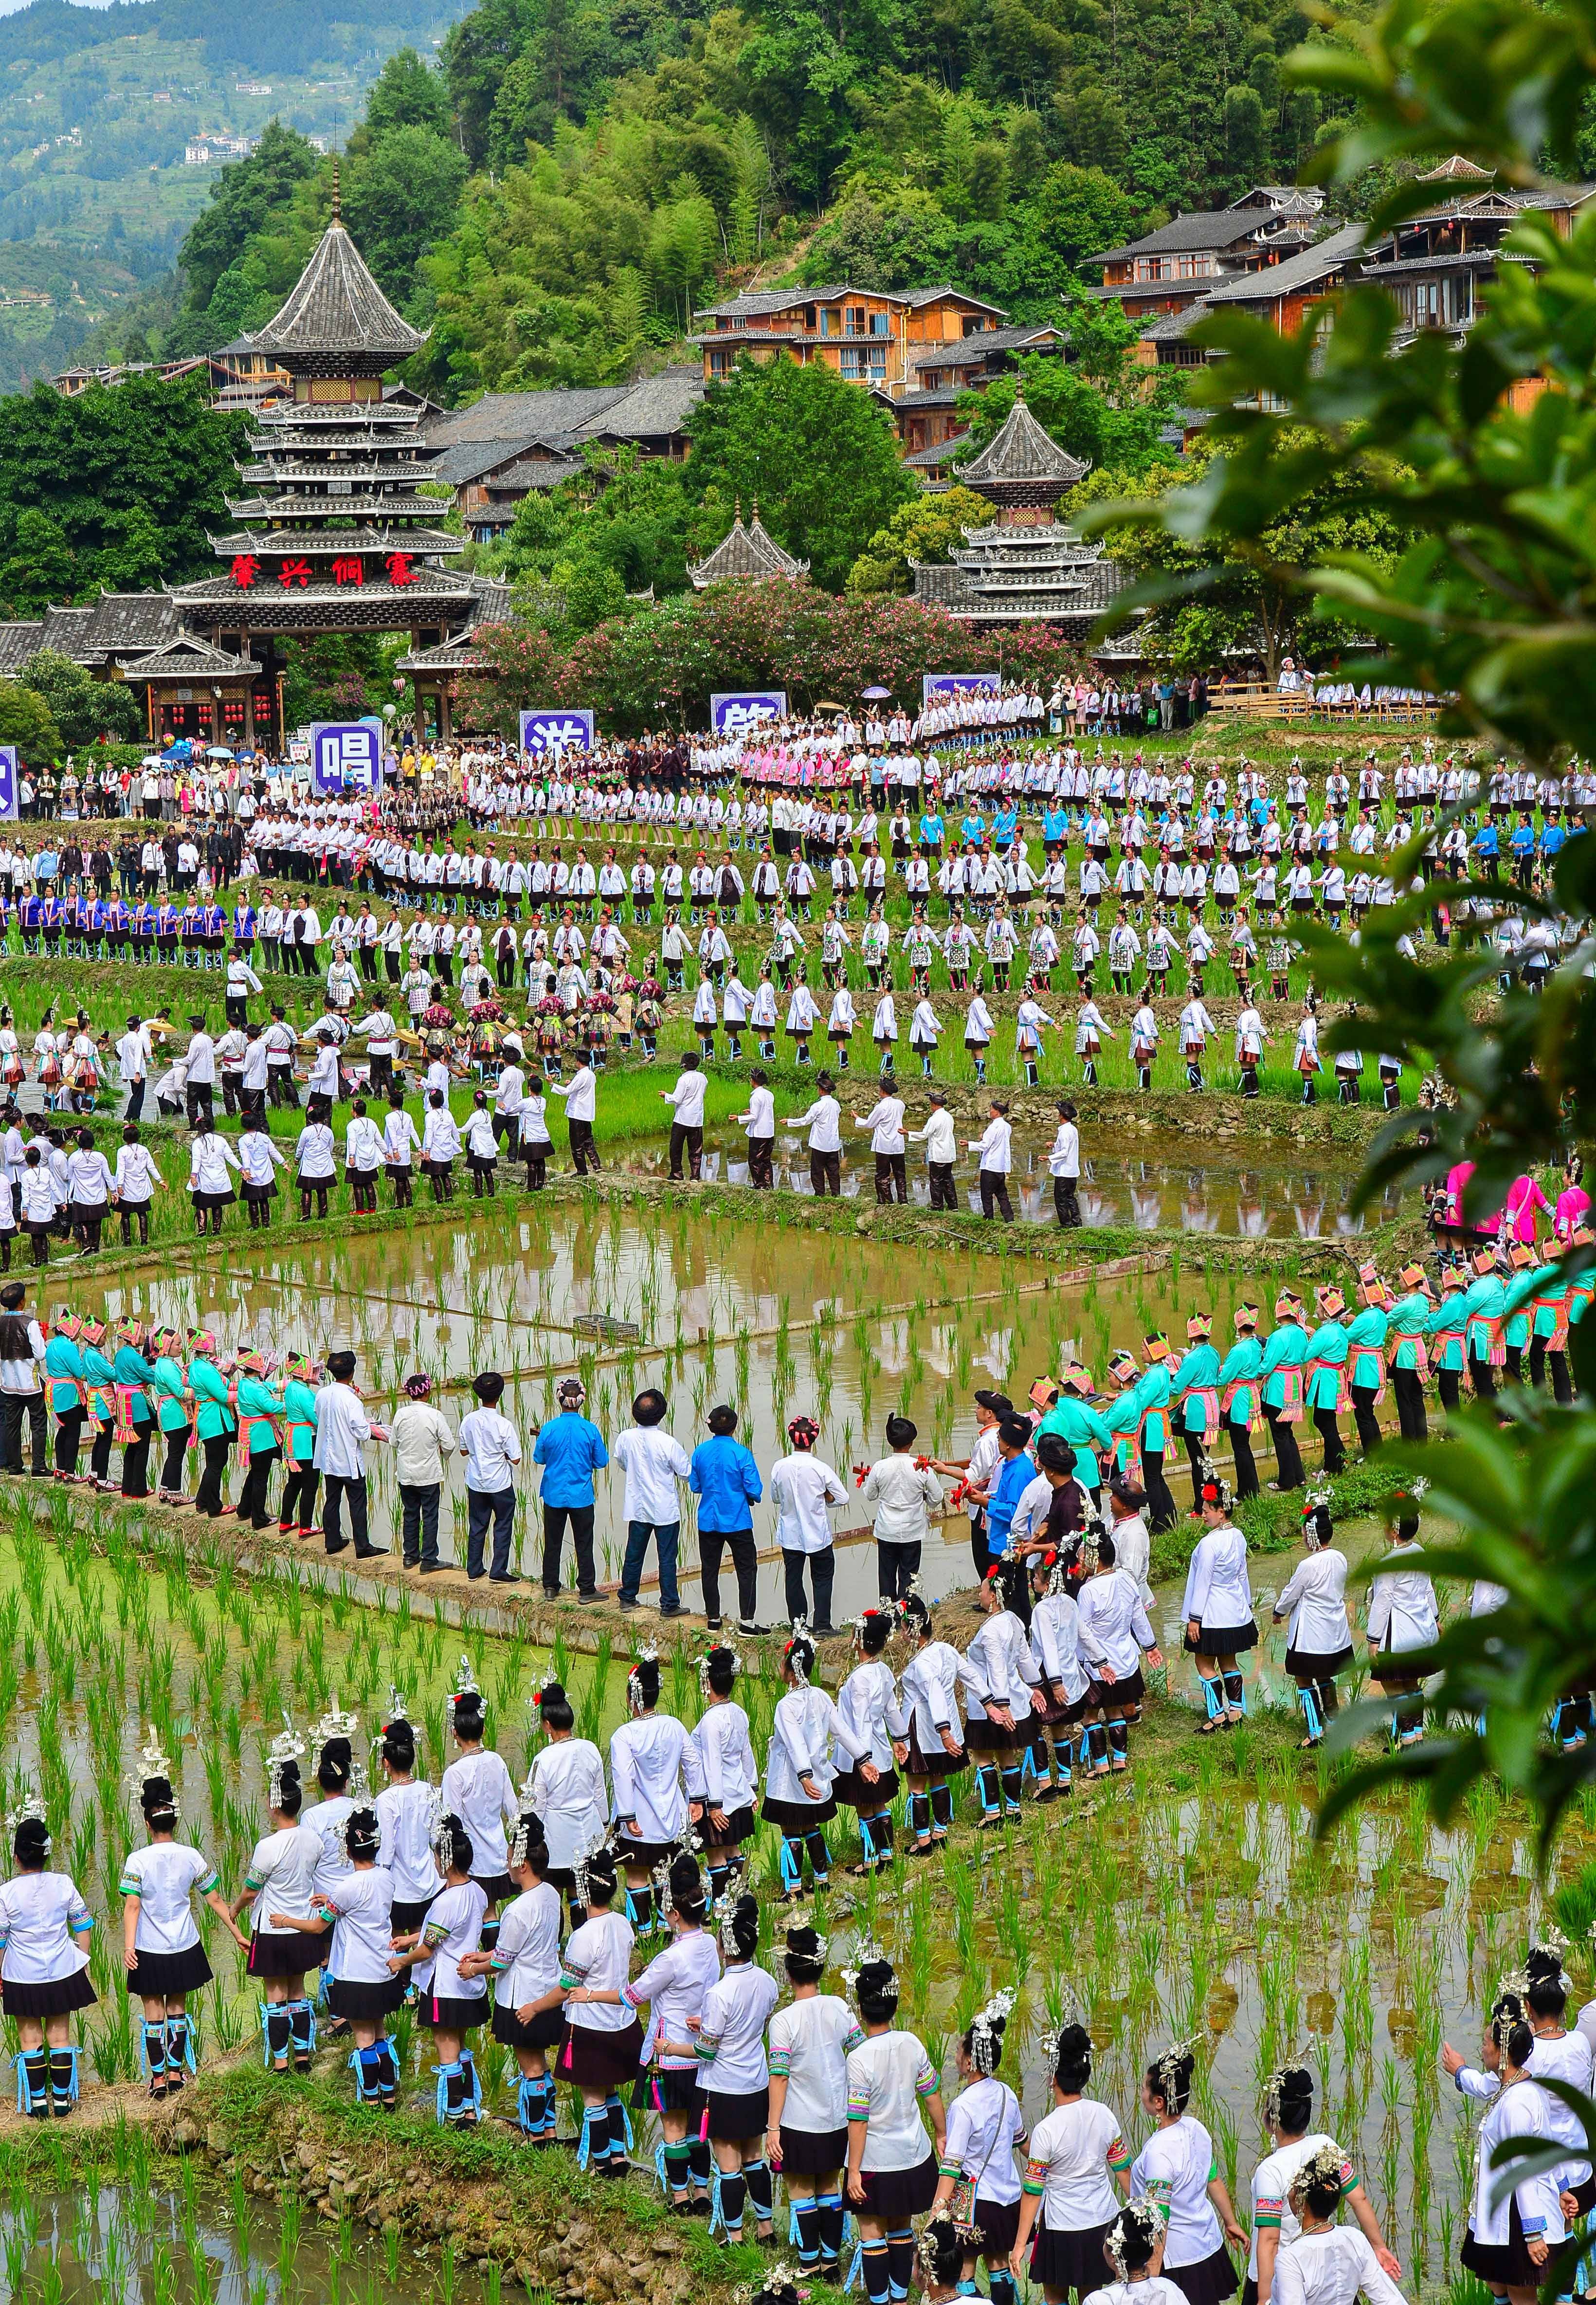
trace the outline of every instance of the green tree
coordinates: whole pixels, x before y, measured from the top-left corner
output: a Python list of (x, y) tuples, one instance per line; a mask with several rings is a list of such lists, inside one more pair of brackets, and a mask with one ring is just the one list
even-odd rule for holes
[(20, 683), (40, 699), (67, 749), (89, 744), (104, 734), (116, 739), (132, 739), (144, 732), (145, 718), (140, 693), (119, 682), (97, 681), (87, 669), (59, 651), (45, 649), (31, 658), (20, 675)]
[(16, 747), (24, 765), (35, 767), (59, 757), (65, 747), (46, 701), (33, 689), (10, 678), (0, 678), (0, 742)]
[(197, 313), (208, 306), (219, 278), (241, 258), (252, 236), (261, 231), (271, 214), (286, 201), (294, 186), (318, 170), (318, 156), (304, 137), (275, 118), (267, 127), (253, 155), (223, 168), (212, 187), (209, 201), (188, 233), (180, 250), (179, 264), (187, 282), (190, 308)]
[(935, 495), (921, 497), (896, 510), (884, 528), (873, 534), (850, 570), (845, 589), (850, 597), (908, 592), (913, 588), (911, 561), (947, 561), (953, 549), (963, 542), (964, 528), (985, 525), (990, 518), (990, 506), (973, 491), (955, 485)]
[(379, 285), (397, 303), (407, 303), (413, 294), (419, 262), (423, 254), (454, 227), (468, 172), (466, 158), (457, 145), (434, 126), (403, 123), (380, 131), (349, 166), (342, 199), (345, 220)]
[(14, 515), (11, 525), (11, 549), (0, 564), (0, 594), (14, 615), (36, 614), (53, 601), (63, 606), (71, 602), (81, 579), (78, 564), (59, 520), (38, 507), (25, 507)]
[(1138, 334), (1116, 306), (1091, 300), (1074, 291), (1062, 312), (1072, 357), (1036, 354), (1022, 359), (1015, 375), (997, 379), (982, 392), (962, 395), (958, 411), (970, 428), (972, 454), (991, 439), (1012, 410), (1016, 387), (1023, 386), (1030, 410), (1061, 447), (1089, 464), (1129, 474), (1151, 474), (1175, 467), (1179, 450), (1164, 437), (1189, 380), (1189, 370), (1149, 368), (1133, 357)]
[(685, 486), (701, 508), (710, 506), (713, 520), (700, 519), (700, 530), (722, 529), (734, 498), (749, 508), (757, 499), (767, 526), (789, 552), (810, 562), (815, 583), (839, 591), (865, 543), (914, 492), (914, 482), (902, 463), (890, 418), (868, 393), (818, 360), (802, 367), (784, 353), (763, 364), (743, 360), (729, 378), (711, 384), (686, 425), (694, 450), (685, 467)]
[(447, 86), (442, 75), (429, 66), (412, 47), (405, 46), (388, 57), (367, 97), (363, 125), (366, 134), (372, 138), (398, 128), (423, 128), (446, 136), (451, 129), (451, 112)]

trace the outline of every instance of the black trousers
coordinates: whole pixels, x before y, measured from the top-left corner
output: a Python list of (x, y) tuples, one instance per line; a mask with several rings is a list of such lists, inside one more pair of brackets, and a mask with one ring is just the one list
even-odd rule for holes
[(55, 1437), (55, 1467), (58, 1473), (70, 1476), (76, 1472), (81, 1432), (86, 1412), (84, 1406), (81, 1403), (72, 1408), (59, 1415)]
[(281, 1455), (281, 1449), (275, 1445), (264, 1450), (250, 1451), (247, 1473), (237, 1510), (239, 1518), (256, 1529), (268, 1527), (271, 1518), (267, 1501), (273, 1470)]
[(186, 1425), (163, 1432), (166, 1452), (159, 1484), (163, 1489), (174, 1493), (182, 1493), (184, 1456), (191, 1426)]
[(1009, 1194), (1007, 1173), (982, 1169), (979, 1172), (979, 1189), (983, 1220), (993, 1221), (995, 1205), (1001, 1213), (1003, 1221), (1012, 1223), (1014, 1220), (1014, 1212)]
[(1312, 1420), (1320, 1438), (1323, 1450), (1322, 1470), (1329, 1476), (1337, 1475), (1345, 1466), (1346, 1453), (1335, 1410), (1316, 1408), (1312, 1413)]
[(1438, 1393), (1442, 1408), (1449, 1414), (1456, 1411), (1460, 1403), (1460, 1372), (1444, 1367), (1437, 1372)]
[(43, 1476), (48, 1469), (46, 1402), (42, 1391), (26, 1394), (10, 1393), (4, 1396), (4, 1411), (0, 1425), (4, 1439), (4, 1470), (19, 1476), (24, 1472), (21, 1431), (24, 1414), (29, 1421), (31, 1447), (31, 1470), (35, 1476)]
[(685, 1151), (689, 1165), (688, 1172), (693, 1179), (700, 1179), (703, 1140), (703, 1128), (675, 1122), (671, 1126), (669, 1138), (669, 1175), (672, 1180), (683, 1180), (682, 1159)]
[(309, 1458), (291, 1461), (279, 1507), (279, 1528), (285, 1529), (297, 1526), (300, 1535), (309, 1535), (314, 1524), (315, 1507), (320, 1476)]
[[(922, 1545), (919, 1541), (896, 1542), (878, 1540), (878, 1594), (884, 1603), (892, 1603), (907, 1597), (913, 1578), (921, 1566)], [(981, 1541), (985, 1551), (984, 1535)]]
[[(829, 1629), (831, 1623), (831, 1602), (836, 1573), (835, 1550), (829, 1545), (811, 1554), (784, 1548), (782, 1552), (785, 1604), (790, 1622), (806, 1621), (812, 1630)], [(805, 1569), (807, 1566), (813, 1592), (813, 1609), (810, 1610), (805, 1591)]]
[(1263, 1413), (1270, 1432), (1277, 1459), (1279, 1488), (1283, 1491), (1294, 1490), (1303, 1485), (1305, 1476), (1294, 1426), (1283, 1419), (1279, 1410), (1265, 1406)]
[(124, 1444), (121, 1490), (123, 1496), (129, 1498), (143, 1498), (149, 1495), (148, 1468), (150, 1446), (156, 1429), (153, 1421), (137, 1423), (133, 1429), (136, 1438)]
[(348, 1541), (341, 1532), (341, 1506), (347, 1499), (351, 1528), (358, 1558), (369, 1550), (367, 1504), (367, 1484), (364, 1476), (352, 1477), (327, 1475), (326, 1478), (323, 1524), (325, 1549), (330, 1554), (341, 1551)]
[(1251, 1433), (1244, 1425), (1230, 1422), (1226, 1425), (1230, 1438), (1236, 1477), (1235, 1494), (1237, 1501), (1260, 1493), (1261, 1486), (1252, 1444)]
[(1550, 1366), (1555, 1402), (1560, 1405), (1568, 1405), (1573, 1398), (1566, 1351), (1549, 1349), (1549, 1340), (1544, 1336), (1532, 1337), (1530, 1347), (1528, 1375), (1530, 1383), (1538, 1388), (1545, 1386), (1548, 1363)]
[(930, 1181), (930, 1205), (934, 1210), (956, 1212), (957, 1204), (955, 1185), (955, 1163), (928, 1162), (928, 1174)]
[(772, 1190), (774, 1186), (773, 1150), (775, 1138), (750, 1136), (747, 1144), (750, 1187), (756, 1190)]
[(553, 1594), (560, 1589), (565, 1532), (568, 1523), (576, 1562), (579, 1594), (590, 1595), (597, 1591), (594, 1553), (595, 1506), (573, 1507), (544, 1505), (544, 1541), (541, 1579), (545, 1591)]
[(1475, 1397), (1480, 1399), (1494, 1399), (1497, 1392), (1496, 1371), (1488, 1359), (1481, 1359), (1471, 1352), (1468, 1357), (1469, 1374)]
[(905, 1154), (879, 1153), (874, 1156), (875, 1169), (875, 1193), (878, 1204), (907, 1204), (906, 1171)]
[(840, 1154), (811, 1149), (810, 1152), (810, 1171), (812, 1192), (816, 1197), (840, 1196)]
[(1404, 1441), (1422, 1441), (1428, 1437), (1427, 1416), (1422, 1379), (1416, 1369), (1396, 1366), (1391, 1372), (1393, 1388), (1397, 1407), (1400, 1435)]
[(1359, 1441), (1365, 1457), (1374, 1452), (1380, 1445), (1381, 1434), (1375, 1411), (1377, 1388), (1354, 1384), (1351, 1388), (1351, 1396)]
[(595, 1172), (601, 1171), (602, 1166), (595, 1144), (591, 1124), (584, 1120), (575, 1119), (569, 1122), (569, 1143), (575, 1174), (586, 1177), (590, 1167)]
[(1183, 1434), (1192, 1477), (1193, 1510), (1198, 1509), (1206, 1449), (1203, 1436), (1188, 1429)]
[(1082, 1225), (1082, 1218), (1078, 1198), (1078, 1178), (1059, 1177), (1054, 1179), (1054, 1202), (1058, 1226), (1062, 1229), (1076, 1229)]
[(1175, 1525), (1178, 1516), (1178, 1507), (1165, 1478), (1163, 1471), (1165, 1450), (1143, 1450), (1142, 1459), (1144, 1485), (1152, 1516), (1150, 1526), (1155, 1529), (1166, 1529)]
[(115, 1419), (109, 1417), (97, 1425), (96, 1435), (90, 1449), (90, 1471), (96, 1480), (101, 1482), (108, 1480), (111, 1449), (115, 1434)]
[(441, 1484), (437, 1483), (420, 1484), (400, 1483), (399, 1489), (402, 1510), (402, 1555), (404, 1567), (429, 1566), (438, 1563), (437, 1535)]
[(225, 1510), (224, 1483), (228, 1458), (233, 1443), (233, 1435), (223, 1433), (201, 1440), (204, 1466), (194, 1500), (197, 1510), (213, 1517)]
[(752, 1527), (734, 1531), (708, 1531), (700, 1527), (698, 1534), (702, 1595), (706, 1617), (714, 1624), (721, 1619), (719, 1576), (723, 1553), (728, 1553), (736, 1579), (739, 1620), (747, 1624), (755, 1621), (757, 1612), (757, 1549)]

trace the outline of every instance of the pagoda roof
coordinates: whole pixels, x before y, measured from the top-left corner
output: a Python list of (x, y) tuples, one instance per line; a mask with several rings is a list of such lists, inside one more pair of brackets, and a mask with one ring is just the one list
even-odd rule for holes
[(395, 660), (394, 668), (396, 673), (421, 674), (437, 673), (457, 673), (472, 670), (485, 661), (476, 651), (473, 634), (468, 631), (456, 635), (432, 648), (410, 651)]
[(778, 579), (792, 581), (807, 572), (811, 563), (795, 559), (777, 544), (760, 522), (756, 502), (750, 523), (745, 525), (738, 506), (731, 531), (703, 561), (687, 569), (695, 589), (703, 590), (712, 584), (728, 582), (760, 582)]
[(398, 493), (384, 494), (371, 489), (361, 494), (331, 495), (307, 492), (225, 500), (230, 515), (242, 521), (281, 519), (338, 517), (352, 520), (437, 517), (447, 501), (436, 497)]
[(280, 455), (297, 448), (322, 455), (329, 447), (352, 446), (377, 448), (418, 444), (425, 438), (420, 429), (420, 412), (414, 407), (389, 404), (353, 403), (327, 406), (294, 402), (259, 411), (257, 421), (263, 430), (250, 437), (247, 445), (254, 454)]
[(128, 681), (150, 681), (196, 674), (208, 677), (223, 675), (235, 677), (258, 675), (263, 668), (254, 659), (241, 657), (216, 646), (193, 634), (180, 631), (163, 647), (149, 653), (116, 659), (118, 666)]
[[(209, 539), (219, 557), (241, 555), (378, 554), (397, 549), (418, 555), (457, 554), (464, 549), (463, 539), (446, 531), (392, 529), (368, 526), (337, 530), (320, 527), (247, 530)], [(343, 500), (334, 500), (328, 510), (343, 515)], [(436, 515), (437, 500), (429, 500), (429, 510)]]
[(1012, 490), (1050, 489), (1059, 494), (1082, 481), (1090, 464), (1069, 455), (1054, 441), (1027, 408), (1023, 392), (1017, 392), (1012, 410), (999, 431), (977, 455), (960, 465), (955, 476), (962, 485), (1000, 498)]
[(334, 356), (356, 355), (362, 364), (375, 361), (382, 367), (395, 366), (424, 345), (429, 332), (417, 330), (403, 319), (378, 286), (340, 218), (335, 192), (335, 210), (331, 221), (292, 293), (274, 318), (250, 338), (250, 351), (273, 356), (292, 371), (300, 361), (324, 367)]
[(455, 625), (480, 615), (481, 587), (462, 573), (421, 567), (413, 584), (397, 585), (384, 577), (342, 587), (313, 572), (309, 584), (284, 587), (271, 580), (243, 589), (221, 574), (172, 588), (172, 597), (183, 615), (192, 623), (211, 629), (246, 629), (263, 633), (341, 630), (407, 630), (419, 625)]

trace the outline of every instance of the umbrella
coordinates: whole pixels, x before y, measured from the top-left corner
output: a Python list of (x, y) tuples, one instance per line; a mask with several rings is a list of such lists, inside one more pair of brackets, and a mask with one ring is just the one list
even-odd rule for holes
[(145, 768), (157, 768), (161, 766), (163, 756), (155, 754), (144, 755), (140, 764)]
[(891, 693), (890, 689), (879, 685), (871, 685), (861, 693), (863, 701), (880, 701), (888, 699)]
[(205, 757), (208, 759), (218, 759), (231, 760), (234, 757), (232, 751), (228, 746), (214, 745), (207, 748)]
[(815, 712), (823, 713), (842, 714), (847, 710), (845, 706), (832, 702), (819, 701), (814, 707)]

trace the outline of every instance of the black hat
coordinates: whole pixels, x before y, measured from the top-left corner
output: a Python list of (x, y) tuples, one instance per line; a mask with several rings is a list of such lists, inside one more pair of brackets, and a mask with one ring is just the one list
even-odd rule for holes
[(973, 1397), (977, 1404), (1002, 1421), (1014, 1416), (1014, 1406), (1007, 1395), (996, 1390), (983, 1388), (975, 1390)]

